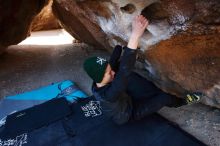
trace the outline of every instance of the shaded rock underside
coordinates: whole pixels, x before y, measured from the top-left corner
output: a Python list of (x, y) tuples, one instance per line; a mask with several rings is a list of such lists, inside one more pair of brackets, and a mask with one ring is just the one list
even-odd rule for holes
[[(189, 91), (202, 91), (205, 95), (202, 102), (212, 106), (219, 107), (220, 100), (219, 98), (220, 94), (219, 87), (220, 80), (219, 75), (220, 54), (219, 50), (220, 18), (220, 0), (195, 0), (191, 1), (185, 0), (146, 0), (125, 0), (121, 1), (113, 0), (54, 0), (52, 7), (53, 13), (62, 25), (72, 36), (81, 41), (89, 44), (98, 49), (105, 49), (109, 51), (117, 44), (126, 45), (131, 31), (131, 21), (136, 15), (141, 14), (149, 19), (150, 24), (143, 35), (139, 43), (145, 60), (146, 69), (149, 73), (147, 77), (152, 79), (158, 86), (166, 91), (174, 94), (181, 95)], [(9, 45), (18, 43), (24, 39), (29, 35), (31, 29), (35, 30), (39, 30), (42, 26), (47, 27), (51, 23), (43, 24), (36, 24), (35, 21), (42, 20), (43, 17), (40, 12), (45, 5), (52, 3), (47, 0), (17, 0), (16, 2), (11, 0), (6, 1), (0, 0), (0, 13), (3, 17), (0, 17), (0, 53)], [(48, 15), (44, 16), (51, 20)], [(34, 19), (32, 27), (31, 24)]]

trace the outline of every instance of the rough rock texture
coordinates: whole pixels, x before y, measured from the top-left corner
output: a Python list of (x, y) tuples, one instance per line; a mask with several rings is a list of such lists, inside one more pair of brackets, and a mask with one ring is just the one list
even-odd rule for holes
[(131, 22), (135, 16), (141, 13), (145, 16), (150, 19), (151, 23), (143, 36), (139, 46), (143, 49), (146, 49), (150, 46), (160, 41), (161, 40), (169, 38), (172, 35), (179, 30), (183, 30), (187, 28), (185, 24), (194, 14), (194, 7), (196, 2), (193, 1), (191, 2), (184, 0), (177, 1), (171, 0), (140, 0), (136, 1), (132, 0), (124, 0), (120, 1), (112, 0), (101, 0), (103, 1), (95, 0), (54, 0), (53, 9), (54, 12), (64, 26), (74, 37), (92, 45), (98, 44), (109, 50), (109, 46), (113, 46), (119, 43), (123, 44), (127, 41), (131, 31)]
[(174, 94), (182, 95), (189, 91), (200, 91), (206, 95), (203, 99), (203, 103), (217, 107), (220, 107), (219, 88), (220, 79), (219, 75), (220, 67), (219, 37), (220, 31), (220, 0), (195, 0), (191, 1), (185, 0), (138, 0), (124, 0), (120, 1), (112, 0), (105, 0), (101, 1), (95, 0), (54, 0), (53, 10), (54, 12), (68, 32), (81, 41), (108, 49), (116, 44), (125, 44), (129, 37), (131, 30), (131, 22), (134, 17), (141, 13), (150, 20), (150, 24), (144, 34), (140, 42), (140, 48), (145, 51), (146, 67), (149, 73), (148, 78), (152, 79), (159, 87)]
[(149, 76), (162, 88), (167, 91), (172, 92), (176, 94), (183, 95), (188, 91), (198, 91), (204, 93), (207, 98), (203, 98), (202, 102), (209, 105), (215, 106), (220, 108), (220, 74), (220, 48), (219, 50), (220, 42), (220, 38), (213, 34), (209, 35), (191, 36), (181, 35), (175, 36), (168, 40), (162, 41), (158, 44), (154, 46), (150, 51), (146, 51), (146, 57), (148, 61), (148, 66), (146, 66), (149, 72)]
[(220, 0), (193, 0), (195, 1), (181, 0), (178, 1), (174, 0), (125, 0), (120, 1), (112, 0), (54, 0), (53, 11), (65, 27), (74, 37), (92, 45), (97, 44), (109, 50), (109, 45), (112, 46), (119, 43), (125, 44), (130, 34), (131, 28), (131, 21), (136, 15), (141, 13), (148, 18), (151, 22), (146, 31), (140, 43), (140, 47), (144, 50), (150, 46), (170, 37), (175, 34), (190, 29), (199, 33), (201, 29), (196, 28), (198, 27), (207, 31), (219, 31)]
[[(149, 73), (148, 78), (152, 79), (160, 87), (168, 92), (181, 95), (188, 91), (200, 91), (204, 93), (203, 103), (217, 107), (220, 107), (220, 101), (219, 97), (220, 93), (219, 65), (220, 19), (220, 0), (194, 0), (192, 1), (184, 0), (122, 0), (54, 0), (53, 5), (53, 12), (60, 21), (65, 29), (78, 40), (89, 44), (101, 49), (106, 49), (110, 51), (114, 45), (119, 44), (125, 45), (131, 33), (131, 21), (137, 14), (142, 14), (150, 20), (150, 24), (146, 30), (140, 42), (140, 49), (145, 52), (145, 56), (146, 67)], [(34, 18), (50, 0), (23, 0), (9, 1), (0, 0), (0, 53), (9, 45), (18, 43), (29, 35), (30, 25)], [(42, 20), (40, 15), (37, 19)], [(36, 30), (34, 24), (32, 29)]]
[[(138, 14), (147, 6), (158, 0), (141, 0), (137, 1), (127, 0), (120, 1), (112, 0), (113, 1), (107, 0), (102, 1), (94, 0), (86, 0), (82, 1), (76, 0), (54, 0), (53, 6), (53, 10), (56, 15), (59, 19), (66, 30), (70, 33), (76, 38), (91, 45), (98, 45), (101, 47), (109, 50), (110, 46), (112, 47), (116, 44), (125, 44), (130, 34), (131, 28), (131, 22), (134, 17)], [(153, 25), (149, 26), (149, 30), (146, 30), (146, 32), (141, 43), (140, 43), (142, 48), (146, 48), (147, 46), (155, 43), (155, 42), (167, 37), (168, 33), (172, 30), (167, 27), (168, 25), (167, 20), (163, 20)]]
[[(101, 5), (101, 2), (93, 1), (89, 1), (85, 3), (87, 5), (83, 5), (83, 1), (81, 5), (79, 5), (76, 1), (72, 0), (65, 0), (59, 1), (61, 0), (57, 0), (53, 2), (53, 10), (54, 14), (58, 17), (61, 22), (63, 27), (75, 38), (78, 40), (82, 41), (101, 49), (106, 48), (110, 49), (110, 47), (107, 41), (107, 36), (102, 30), (97, 23), (93, 21), (94, 15), (94, 10), (92, 13), (88, 7), (88, 6), (92, 7), (97, 11), (98, 15), (100, 14), (104, 17), (109, 17), (109, 14), (105, 11), (108, 10), (104, 5)], [(84, 9), (81, 8), (83, 7)]]
[(58, 21), (54, 15), (53, 14), (52, 9), (51, 5), (52, 7), (52, 2), (54, 1), (50, 0), (47, 6), (44, 7), (41, 11), (34, 19), (32, 22), (31, 31), (48, 30), (54, 29), (58, 29), (61, 28), (61, 27)]
[(192, 92), (197, 91), (201, 92), (205, 95), (202, 100), (202, 103), (220, 108), (220, 48), (219, 50), (220, 42), (220, 1), (214, 0), (209, 1), (195, 1), (189, 5), (189, 3), (185, 1), (178, 1), (178, 3), (171, 3), (168, 9), (173, 11), (173, 15), (178, 12), (175, 16), (170, 17), (168, 21), (173, 23), (176, 31), (174, 36), (169, 39), (150, 47), (148, 51), (145, 52), (146, 56), (147, 69), (149, 73), (149, 77), (161, 88), (169, 92), (183, 96), (187, 92), (191, 91)]
[(7, 46), (21, 42), (24, 39), (29, 35), (29, 28), (34, 16), (36, 16), (48, 1), (49, 0), (15, 0), (17, 1), (11, 0), (0, 0), (0, 47), (1, 51), (0, 52), (4, 50)]

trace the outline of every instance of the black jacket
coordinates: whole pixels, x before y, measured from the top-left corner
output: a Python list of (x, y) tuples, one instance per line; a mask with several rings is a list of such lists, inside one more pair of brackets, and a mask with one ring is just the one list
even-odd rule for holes
[(127, 96), (125, 93), (127, 86), (128, 82), (128, 78), (131, 73), (135, 63), (137, 51), (133, 49), (126, 47), (123, 48), (124, 51), (122, 57), (121, 56), (122, 51), (122, 47), (118, 45), (114, 48), (114, 49), (109, 61), (109, 65), (110, 64), (112, 68), (116, 73), (114, 80), (109, 84), (99, 88), (96, 85), (96, 83), (93, 83), (92, 87), (92, 91), (96, 99), (100, 101), (103, 111), (107, 113), (117, 124), (122, 124), (128, 121), (131, 115), (132, 110), (131, 97)]

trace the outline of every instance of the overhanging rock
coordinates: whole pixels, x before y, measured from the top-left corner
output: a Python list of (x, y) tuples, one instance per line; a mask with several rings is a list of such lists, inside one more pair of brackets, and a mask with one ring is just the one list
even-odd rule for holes
[(220, 42), (219, 38), (220, 30), (220, 0), (197, 0), (193, 1), (183, 0), (175, 1), (177, 0), (124, 0), (120, 1), (114, 0), (54, 0), (53, 7), (53, 11), (66, 30), (77, 39), (99, 48), (110, 50), (117, 44), (126, 45), (131, 32), (131, 22), (136, 15), (141, 14), (149, 19), (150, 24), (144, 33), (142, 38), (139, 43), (142, 51), (145, 52), (145, 60), (148, 65), (146, 68), (149, 72), (148, 77), (152, 79), (159, 87), (173, 94), (183, 95), (187, 92), (199, 91), (205, 94), (202, 102), (211, 106), (220, 107), (220, 92), (219, 86), (220, 78), (219, 74), (220, 70), (220, 54), (219, 50)]

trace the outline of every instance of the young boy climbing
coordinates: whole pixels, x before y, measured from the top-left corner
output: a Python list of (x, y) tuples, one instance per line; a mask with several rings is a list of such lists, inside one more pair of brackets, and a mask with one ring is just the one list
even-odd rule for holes
[[(148, 20), (141, 15), (135, 17), (132, 23), (132, 32), (128, 42), (127, 46), (123, 47), (117, 45), (114, 49), (109, 61), (101, 57), (91, 57), (85, 60), (84, 65), (84, 69), (87, 73), (93, 80), (92, 91), (95, 98), (101, 102), (101, 106), (103, 111), (108, 115), (118, 124), (122, 124), (130, 120), (135, 120), (140, 119), (159, 110), (160, 109), (165, 106), (174, 107), (178, 107), (184, 105), (190, 104), (196, 102), (200, 100), (200, 96), (194, 93), (190, 94), (187, 94), (185, 98), (179, 98), (173, 95), (164, 92), (155, 86), (154, 84), (138, 74), (132, 71), (136, 60), (137, 49), (139, 40), (144, 32), (144, 31), (148, 25)], [(121, 56), (122, 51), (123, 51), (123, 55)]]

